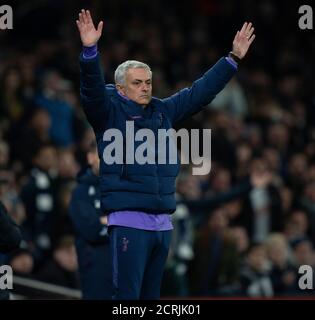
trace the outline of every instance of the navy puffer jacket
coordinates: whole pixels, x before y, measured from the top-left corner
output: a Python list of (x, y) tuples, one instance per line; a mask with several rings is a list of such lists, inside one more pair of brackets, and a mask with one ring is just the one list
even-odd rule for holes
[[(175, 191), (175, 181), (179, 171), (179, 164), (157, 164), (158, 152), (155, 153), (156, 159), (155, 164), (125, 164), (107, 164), (103, 159), (104, 149), (113, 141), (102, 141), (105, 131), (114, 127), (121, 131), (123, 138), (122, 145), (126, 147), (125, 133), (126, 129), (126, 121), (134, 121), (134, 133), (143, 128), (151, 129), (155, 134), (155, 148), (157, 148), (157, 135), (158, 129), (170, 129), (178, 122), (200, 111), (202, 107), (208, 105), (225, 86), (237, 70), (223, 57), (209, 70), (189, 88), (184, 89), (165, 99), (152, 98), (150, 104), (145, 108), (130, 100), (125, 99), (119, 95), (114, 86), (105, 84), (99, 60), (99, 55), (91, 59), (84, 59), (81, 53), (80, 60), (80, 66), (81, 86), (80, 90), (83, 107), (88, 120), (94, 130), (96, 136), (101, 163), (100, 168), (100, 181), (102, 208), (106, 213), (122, 210), (137, 210), (150, 213), (172, 213), (176, 210)], [(143, 142), (135, 142), (135, 150)], [(124, 160), (126, 155), (126, 148), (124, 148)]]

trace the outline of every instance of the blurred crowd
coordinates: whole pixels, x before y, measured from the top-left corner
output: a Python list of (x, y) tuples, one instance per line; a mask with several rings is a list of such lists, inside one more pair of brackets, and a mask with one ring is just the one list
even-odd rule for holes
[[(78, 172), (87, 165), (85, 156), (94, 135), (83, 113), (79, 96), (79, 71), (78, 58), (81, 47), (75, 24), (75, 17), (81, 8), (89, 8), (96, 21), (104, 19), (104, 32), (99, 45), (106, 82), (113, 82), (114, 69), (124, 60), (133, 59), (147, 62), (153, 70), (153, 94), (158, 97), (165, 97), (182, 88), (188, 86), (220, 58), (230, 51), (234, 35), (244, 21), (252, 21), (255, 27), (256, 40), (247, 57), (240, 65), (238, 74), (203, 112), (180, 124), (180, 128), (212, 128), (212, 169), (208, 176), (192, 176), (190, 167), (183, 167), (178, 180), (178, 199), (197, 202), (209, 198), (212, 204), (194, 207), (182, 202), (173, 215), (174, 232), (162, 288), (162, 297), (227, 296), (272, 297), (276, 296), (315, 294), (312, 290), (302, 290), (298, 288), (299, 266), (307, 264), (315, 269), (315, 133), (314, 126), (315, 94), (313, 77), (314, 34), (298, 29), (298, 8), (293, 0), (292, 5), (282, 1), (261, 0), (255, 1), (243, 0), (151, 1), (138, 0), (92, 1), (42, 1), (32, 0), (22, 3), (12, 1), (14, 16), (14, 30), (0, 31), (0, 199), (23, 232), (24, 240), (20, 249), (8, 256), (7, 260), (16, 274), (75, 289), (80, 289), (74, 239), (74, 231), (68, 215), (68, 207)], [(251, 181), (249, 189), (231, 196), (246, 180), (259, 172), (270, 176), (268, 183), (261, 184)]]

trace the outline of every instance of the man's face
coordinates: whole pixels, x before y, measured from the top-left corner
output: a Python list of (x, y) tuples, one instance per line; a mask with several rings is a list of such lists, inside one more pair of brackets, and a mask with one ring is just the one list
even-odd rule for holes
[(152, 82), (151, 75), (149, 71), (143, 68), (132, 68), (127, 71), (126, 75), (125, 84), (123, 85), (118, 84), (117, 87), (120, 92), (131, 100), (143, 106), (145, 106), (150, 103), (152, 96)]

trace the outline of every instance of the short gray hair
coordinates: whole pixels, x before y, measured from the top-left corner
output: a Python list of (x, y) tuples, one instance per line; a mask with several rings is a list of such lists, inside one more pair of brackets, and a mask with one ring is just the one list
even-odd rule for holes
[(152, 72), (149, 66), (146, 64), (145, 63), (134, 60), (127, 60), (118, 66), (116, 70), (114, 76), (116, 85), (117, 84), (125, 84), (125, 78), (126, 74), (129, 69), (142, 68), (148, 70), (152, 79)]

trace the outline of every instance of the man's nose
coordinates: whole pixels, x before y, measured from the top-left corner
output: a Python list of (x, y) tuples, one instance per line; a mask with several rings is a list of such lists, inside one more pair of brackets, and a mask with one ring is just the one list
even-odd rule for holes
[(142, 86), (141, 90), (144, 92), (148, 92), (149, 88), (149, 85), (144, 83)]

